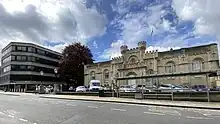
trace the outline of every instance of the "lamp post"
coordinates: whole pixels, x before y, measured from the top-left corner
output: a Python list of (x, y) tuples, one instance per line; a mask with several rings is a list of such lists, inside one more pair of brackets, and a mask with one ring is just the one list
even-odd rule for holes
[[(54, 93), (58, 92), (57, 91), (57, 87), (58, 88), (56, 84), (56, 81), (54, 79)], [(57, 68), (54, 68), (55, 77), (57, 80), (57, 75), (58, 71)]]
[[(42, 71), (40, 71), (40, 75), (43, 76), (44, 74), (44, 72)], [(41, 79), (41, 85), (43, 81), (43, 80), (41, 77), (42, 81)]]

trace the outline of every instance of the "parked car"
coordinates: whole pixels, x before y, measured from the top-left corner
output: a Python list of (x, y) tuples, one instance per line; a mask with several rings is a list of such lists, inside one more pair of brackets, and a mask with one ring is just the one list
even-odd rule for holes
[(121, 85), (119, 89), (120, 92), (136, 92), (135, 88), (131, 87), (133, 86), (127, 85)]
[(86, 92), (87, 90), (88, 89), (84, 86), (79, 86), (76, 88), (76, 92)]
[(91, 80), (89, 86), (89, 91), (100, 91), (98, 90), (102, 89), (101, 84), (102, 83), (98, 80)]
[(184, 90), (180, 87), (176, 86), (172, 84), (161, 84), (159, 88), (157, 89), (161, 92), (183, 92)]
[(207, 86), (203, 85), (195, 85), (191, 87), (193, 88), (191, 89), (193, 89), (200, 92), (208, 91), (208, 90)]
[(75, 90), (77, 89), (72, 86), (70, 86), (68, 90), (73, 92), (77, 91)]
[(151, 90), (146, 88), (146, 86), (144, 85), (137, 85), (136, 90), (138, 92), (143, 92), (141, 91), (146, 92), (151, 92)]

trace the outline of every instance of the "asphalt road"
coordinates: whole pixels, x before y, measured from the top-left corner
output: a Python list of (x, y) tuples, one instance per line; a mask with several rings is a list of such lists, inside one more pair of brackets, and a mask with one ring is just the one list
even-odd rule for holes
[(97, 102), (81, 101), (67, 100), (60, 100), (39, 98), (38, 95), (12, 96), (0, 94), (0, 124), (209, 124), (207, 123), (215, 124), (219, 124), (220, 118), (220, 111), (208, 110), (191, 109), (162, 107), (150, 106), (133, 105), (121, 104), (105, 103)]

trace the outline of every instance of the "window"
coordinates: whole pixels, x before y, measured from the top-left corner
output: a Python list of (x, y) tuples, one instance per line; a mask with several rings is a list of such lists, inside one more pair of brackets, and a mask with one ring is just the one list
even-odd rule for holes
[(32, 56), (28, 56), (27, 59), (28, 62), (31, 62), (32, 60)]
[(23, 46), (22, 49), (22, 51), (26, 52), (27, 51), (27, 47)]
[(16, 59), (19, 61), (21, 61), (21, 56), (16, 56)]
[(26, 66), (24, 65), (20, 65), (20, 70), (26, 70)]
[(32, 47), (28, 47), (28, 52), (32, 52)]
[(36, 53), (36, 48), (32, 48), (32, 52), (35, 53)]
[(104, 78), (107, 79), (109, 78), (109, 71), (108, 70), (104, 70)]
[(202, 60), (197, 60), (199, 59), (195, 60), (194, 60), (192, 64), (192, 70), (195, 71), (201, 71), (203, 67), (203, 63)]
[(95, 78), (95, 72), (93, 70), (91, 73), (92, 80), (96, 79)]
[(27, 57), (25, 56), (21, 56), (21, 60), (24, 61), (28, 60), (27, 59)]
[(11, 58), (11, 60), (16, 60), (16, 56), (12, 55)]
[(16, 51), (16, 46), (12, 46), (12, 51)]
[(3, 71), (4, 73), (10, 71), (11, 70), (11, 66), (5, 66), (7, 67), (3, 68)]
[(2, 52), (2, 56), (4, 56), (10, 52), (11, 52), (11, 47), (7, 48), (6, 50)]
[(166, 73), (171, 73), (176, 72), (176, 67), (174, 63), (172, 62), (170, 62), (166, 64), (165, 69)]
[(10, 60), (11, 62), (11, 56), (6, 57), (5, 60), (4, 58), (2, 62), (5, 63), (9, 62)]
[(22, 47), (21, 46), (17, 46), (17, 50), (20, 51), (22, 51)]

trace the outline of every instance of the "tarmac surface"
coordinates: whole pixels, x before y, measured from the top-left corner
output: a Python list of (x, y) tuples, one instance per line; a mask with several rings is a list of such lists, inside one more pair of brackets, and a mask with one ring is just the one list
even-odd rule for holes
[(143, 105), (139, 105), (119, 103), (112, 103), (92, 101), (69, 100), (59, 99), (40, 98), (38, 94), (16, 96), (0, 94), (0, 123), (3, 124), (147, 124), (145, 123), (154, 124), (199, 124), (205, 124), (209, 123), (214, 124), (219, 124), (220, 118), (220, 110), (210, 110), (187, 108), (167, 107), (157, 106)]

